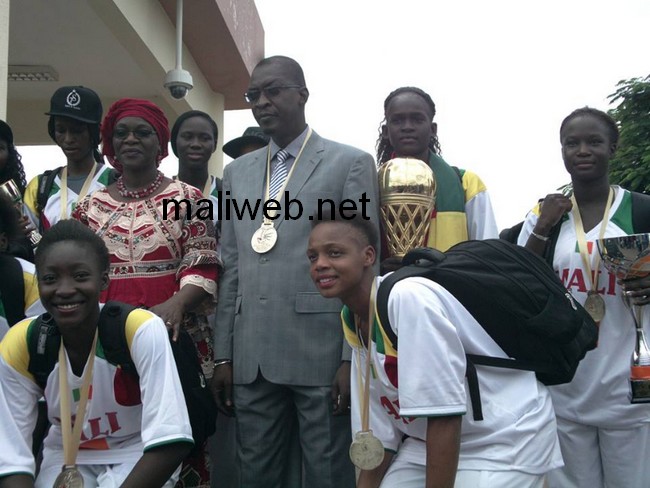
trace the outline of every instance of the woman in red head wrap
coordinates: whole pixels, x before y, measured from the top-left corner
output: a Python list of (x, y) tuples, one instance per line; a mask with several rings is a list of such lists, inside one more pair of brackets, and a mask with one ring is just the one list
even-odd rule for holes
[[(148, 308), (162, 318), (176, 336), (180, 327), (186, 329), (195, 341), (206, 376), (211, 377), (213, 359), (210, 328), (204, 316), (213, 311), (217, 290), (217, 270), (220, 264), (216, 249), (216, 239), (212, 221), (200, 219), (196, 214), (197, 203), (202, 197), (200, 191), (180, 181), (168, 179), (157, 168), (166, 155), (170, 135), (167, 119), (160, 108), (146, 100), (125, 98), (117, 101), (110, 108), (102, 124), (103, 154), (121, 174), (115, 183), (94, 193), (79, 203), (73, 216), (97, 232), (104, 239), (111, 256), (109, 288), (102, 294), (102, 301), (115, 300)], [(199, 449), (196, 455), (184, 463), (179, 487), (209, 487), (209, 470), (204, 451)], [(190, 205), (172, 205), (171, 200), (179, 202), (186, 198)], [(183, 478), (200, 481), (187, 483)], [(162, 211), (166, 201), (168, 212)]]
[[(170, 136), (167, 118), (160, 108), (150, 101), (139, 99), (124, 98), (114, 103), (110, 108), (104, 119), (101, 128), (102, 139), (104, 139), (103, 154), (119, 173), (123, 173), (123, 165), (120, 157), (116, 154), (130, 135), (124, 132), (129, 128), (129, 123), (134, 124), (142, 123), (143, 130), (141, 134), (149, 133), (156, 136), (159, 150), (155, 160), (157, 167), (168, 154), (167, 148)], [(142, 142), (147, 136), (140, 138), (136, 132), (131, 132), (136, 139)]]

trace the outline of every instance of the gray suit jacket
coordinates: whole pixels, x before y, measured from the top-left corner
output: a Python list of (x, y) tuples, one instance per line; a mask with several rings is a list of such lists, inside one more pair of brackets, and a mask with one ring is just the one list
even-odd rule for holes
[[(350, 351), (344, 342), (340, 318), (341, 302), (336, 299), (325, 299), (319, 294), (309, 275), (309, 264), (306, 254), (310, 224), (309, 217), (317, 211), (319, 199), (332, 199), (337, 205), (344, 199), (356, 200), (358, 209), (363, 192), (370, 201), (365, 212), (372, 221), (378, 223), (378, 188), (376, 170), (373, 158), (363, 151), (321, 138), (314, 132), (305, 147), (286, 189), (291, 199), (299, 199), (303, 208), (302, 217), (296, 220), (284, 219), (285, 201), (279, 216), (274, 222), (279, 236), (275, 247), (266, 254), (256, 254), (251, 247), (251, 238), (262, 222), (261, 208), (254, 220), (247, 216), (239, 221), (232, 211), (229, 219), (222, 213), (221, 249), (225, 270), (220, 280), (215, 327), (215, 358), (232, 359), (234, 383), (247, 384), (255, 380), (259, 368), (266, 379), (274, 383), (309, 386), (330, 386), (341, 360), (349, 358)], [(225, 207), (227, 198), (236, 201), (239, 208), (246, 199), (252, 204), (264, 197), (267, 149), (263, 148), (243, 156), (226, 166), (224, 173), (222, 203)], [(293, 215), (298, 211), (295, 203), (290, 207)]]

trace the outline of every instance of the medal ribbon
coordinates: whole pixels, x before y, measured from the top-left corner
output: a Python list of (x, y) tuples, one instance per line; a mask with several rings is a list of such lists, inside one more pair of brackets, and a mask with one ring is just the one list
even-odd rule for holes
[[(278, 191), (274, 198), (283, 193), (287, 185), (307, 143), (312, 134), (312, 130), (310, 126), (306, 137), (300, 149), (282, 186)], [(265, 201), (270, 200), (270, 193), (271, 157), (271, 150), (269, 144), (267, 151), (267, 170), (266, 174)], [(271, 217), (275, 217), (278, 210), (276, 207), (272, 209), (268, 209), (267, 214)], [(268, 219), (264, 218), (265, 223), (272, 222), (273, 219)]]
[[(61, 176), (61, 190), (60, 220), (64, 220), (68, 218), (67, 207), (68, 207), (67, 198), (68, 187), (67, 184), (67, 166), (63, 168)], [(77, 199), (78, 202), (85, 197), (88, 192), (93, 179), (97, 170), (97, 163), (94, 163), (92, 170), (88, 174), (85, 180)]]
[(67, 377), (67, 358), (62, 338), (59, 351), (60, 408), (62, 437), (64, 456), (64, 466), (74, 466), (76, 459), (79, 447), (82, 429), (84, 423), (87, 404), (94, 365), (95, 351), (98, 335), (98, 330), (96, 329), (93, 341), (82, 378), (82, 385), (80, 391), (80, 397), (75, 416), (74, 428), (71, 428), (71, 417), (70, 392)]
[[(369, 431), (369, 392), (371, 364), (371, 350), (372, 332), (374, 321), (376, 298), (376, 280), (373, 278), (369, 301), (368, 322), (368, 337), (366, 345), (367, 355), (366, 353), (365, 376), (362, 387), (361, 369), (357, 368), (357, 385), (359, 392), (361, 416), (361, 432)], [(357, 348), (357, 363), (361, 364), (360, 350)], [(359, 329), (357, 326), (357, 335), (361, 338)]]
[[(600, 254), (595, 252), (593, 267), (593, 273), (587, 245), (586, 237), (580, 212), (574, 194), (570, 196), (572, 204), (572, 213), (575, 225), (575, 229), (579, 251), (591, 286), (590, 293), (597, 293), (598, 279), (598, 271), (600, 263)], [(610, 186), (609, 193), (604, 212), (599, 233), (599, 241), (604, 238), (614, 193), (613, 189)]]

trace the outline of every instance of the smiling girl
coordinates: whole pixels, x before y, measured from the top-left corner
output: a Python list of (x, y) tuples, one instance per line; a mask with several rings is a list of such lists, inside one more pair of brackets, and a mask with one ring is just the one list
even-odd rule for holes
[[(632, 211), (634, 202), (631, 192), (610, 183), (608, 174), (609, 162), (617, 148), (619, 134), (615, 121), (604, 112), (586, 107), (574, 111), (565, 118), (560, 127), (560, 141), (564, 165), (571, 178), (573, 195), (550, 194), (528, 214), (518, 242), (541, 255), (550, 253), (553, 267), (575, 299), (585, 306), (599, 324), (599, 345), (582, 360), (572, 381), (567, 384), (550, 387), (557, 416), (560, 439), (565, 467), (552, 473), (549, 478), (550, 486), (559, 488), (646, 487), (650, 478), (650, 464), (646, 461), (650, 448), (650, 404), (631, 404), (629, 398), (630, 359), (635, 343), (635, 328), (632, 317), (621, 296), (624, 292), (636, 303), (644, 305), (650, 302), (650, 278), (619, 282), (600, 262), (595, 241), (604, 237), (614, 237), (635, 234)], [(644, 313), (646, 336), (650, 331), (650, 310), (646, 307)]]
[[(160, 318), (145, 310), (134, 309), (126, 318), (125, 332), (130, 345), (130, 354), (139, 376), (139, 383), (133, 388), (128, 388), (134, 380), (106, 359), (97, 331), (101, 309), (100, 294), (108, 285), (109, 254), (104, 242), (89, 229), (74, 220), (65, 220), (53, 226), (40, 242), (36, 255), (36, 269), (42, 302), (48, 313), (42, 320), (49, 320), (60, 343), (59, 357), (42, 389), (31, 371), (31, 357), (35, 352), (30, 346), (30, 337), (39, 332), (41, 321), (38, 317), (27, 319), (14, 326), (0, 344), (0, 437), (3, 447), (0, 451), (0, 487), (26, 487), (79, 486), (54, 484), (64, 464), (72, 467), (83, 479), (86, 486), (117, 487), (171, 487), (175, 481), (174, 473), (192, 446), (191, 430), (184, 399), (165, 325)], [(47, 400), (48, 418), (52, 425), (44, 442), (43, 460), (38, 477), (34, 480), (35, 465), (31, 445), (37, 402), (42, 395)], [(75, 417), (83, 419), (80, 433), (70, 427)]]

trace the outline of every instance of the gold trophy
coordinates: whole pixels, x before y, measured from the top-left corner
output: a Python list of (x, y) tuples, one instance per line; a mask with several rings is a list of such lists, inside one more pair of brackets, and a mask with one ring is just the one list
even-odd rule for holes
[[(13, 180), (9, 180), (0, 185), (0, 192), (7, 196), (11, 201), (18, 212), (22, 217), (23, 204), (22, 197), (19, 188)], [(42, 236), (35, 230), (32, 230), (29, 234), (30, 243), (32, 244), (32, 247), (36, 248)]]
[[(599, 251), (604, 265), (610, 271), (619, 279), (644, 277), (650, 274), (650, 234), (635, 234), (635, 235), (607, 238), (597, 241)], [(650, 403), (650, 349), (646, 340), (643, 328), (642, 313), (643, 306), (631, 304), (628, 296), (623, 295), (623, 300), (632, 313), (636, 330), (635, 348), (632, 354), (630, 384), (631, 393), (630, 397), (631, 403)]]
[(388, 243), (388, 252), (391, 257), (402, 257), (411, 249), (425, 245), (429, 230), (431, 215), (435, 205), (436, 183), (434, 173), (425, 162), (414, 158), (396, 158), (383, 163), (378, 170), (380, 201), (380, 212)]

